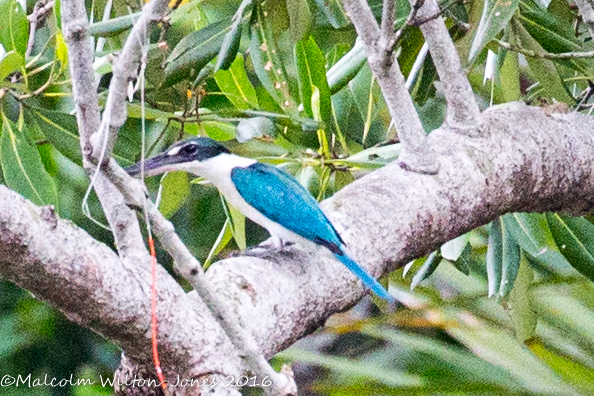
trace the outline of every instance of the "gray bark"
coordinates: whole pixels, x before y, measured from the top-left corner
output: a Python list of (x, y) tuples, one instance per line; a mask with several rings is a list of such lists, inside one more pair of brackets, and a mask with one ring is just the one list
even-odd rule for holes
[[(437, 175), (425, 175), (404, 170), (395, 163), (373, 172), (348, 186), (321, 205), (346, 241), (350, 254), (376, 277), (393, 270), (414, 258), (426, 254), (451, 239), (510, 211), (563, 211), (573, 214), (591, 213), (594, 205), (594, 118), (576, 113), (548, 115), (543, 109), (512, 103), (491, 108), (482, 114), (483, 135), (471, 139), (444, 127), (431, 133), (428, 140), (441, 167)], [(133, 361), (150, 366), (150, 275), (147, 263), (122, 260), (109, 249), (69, 222), (53, 218), (47, 209), (36, 207), (5, 187), (0, 187), (0, 274), (57, 307), (70, 319), (105, 335), (119, 344)], [(324, 324), (329, 315), (354, 305), (365, 294), (360, 282), (324, 249), (296, 246), (287, 253), (276, 253), (264, 258), (234, 257), (215, 263), (205, 275), (212, 286), (253, 336), (267, 358)], [(230, 342), (202, 302), (185, 293), (161, 267), (159, 273), (159, 317), (161, 361), (167, 377), (174, 380), (177, 374), (185, 378), (196, 378), (212, 374), (237, 376), (242, 374), (241, 362)]]

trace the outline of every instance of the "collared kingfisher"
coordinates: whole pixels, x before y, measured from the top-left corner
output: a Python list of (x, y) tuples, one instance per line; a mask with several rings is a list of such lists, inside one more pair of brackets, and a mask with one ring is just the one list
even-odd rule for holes
[[(283, 242), (311, 242), (325, 247), (332, 252), (337, 259), (362, 280), (364, 284), (380, 297), (390, 302), (395, 300), (381, 284), (346, 254), (344, 241), (324, 214), (309, 191), (287, 173), (274, 167), (243, 157), (232, 154), (226, 147), (209, 138), (197, 137), (174, 144), (164, 152), (144, 161), (144, 175), (151, 176), (171, 171), (185, 171), (206, 179), (219, 189), (228, 202), (250, 219), (263, 227), (270, 233), (275, 249), (283, 249)], [(141, 171), (141, 162), (125, 169), (131, 176), (138, 176)]]

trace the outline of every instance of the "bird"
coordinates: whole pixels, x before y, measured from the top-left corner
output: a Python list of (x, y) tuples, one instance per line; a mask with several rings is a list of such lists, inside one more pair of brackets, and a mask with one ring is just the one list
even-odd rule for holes
[(210, 181), (222, 194), (228, 202), (247, 217), (267, 230), (271, 234), (272, 246), (275, 250), (282, 250), (287, 242), (312, 243), (325, 247), (379, 297), (391, 303), (395, 300), (382, 285), (345, 252), (346, 245), (339, 234), (320, 208), (316, 200), (309, 191), (290, 175), (282, 170), (255, 160), (233, 154), (223, 145), (210, 138), (204, 137), (195, 137), (175, 143), (162, 153), (126, 168), (127, 173), (132, 176), (139, 176), (144, 166), (144, 176), (152, 176), (172, 171), (186, 171)]

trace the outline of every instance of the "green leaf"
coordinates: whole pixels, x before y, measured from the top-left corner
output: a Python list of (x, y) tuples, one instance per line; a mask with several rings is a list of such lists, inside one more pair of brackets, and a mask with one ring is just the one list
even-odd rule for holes
[(483, 49), (509, 22), (519, 5), (519, 0), (485, 0), (483, 11), (476, 34), (472, 43), (468, 58), (471, 63), (475, 58)]
[(583, 218), (564, 216), (553, 213), (547, 213), (546, 215), (552, 235), (561, 252), (573, 267), (589, 279), (594, 281), (594, 225)]
[(491, 223), (488, 241), (488, 245), (486, 259), (486, 266), (488, 282), (488, 296), (491, 297), (497, 293), (501, 281), (502, 261), (502, 237), (501, 222), (499, 218), (491, 222)]
[(348, 171), (341, 171), (339, 170), (334, 172), (334, 191), (338, 191), (340, 190), (347, 185), (353, 182), (355, 179), (351, 172), (347, 170)]
[(23, 195), (26, 198), (38, 205), (53, 205), (57, 208), (58, 200), (56, 187), (52, 178), (46, 171), (43, 165), (38, 151), (26, 141), (25, 135), (27, 134), (26, 127), (23, 125), (23, 131), (19, 131), (14, 123), (9, 120), (3, 113), (2, 116), (2, 135), (0, 139), (0, 161), (5, 182), (8, 187)]
[(441, 246), (440, 250), (442, 257), (450, 261), (456, 261), (460, 256), (468, 243), (468, 234), (464, 234), (448, 242)]
[(326, 79), (326, 59), (316, 44), (312, 37), (308, 38), (295, 44), (295, 63), (297, 66), (297, 73), (299, 77), (299, 91), (305, 112), (309, 117), (313, 117), (312, 98), (315, 86), (320, 90), (320, 110), (322, 118), (327, 128), (331, 127), (334, 123), (332, 112), (332, 106), (330, 88)]
[(326, 75), (330, 91), (333, 94), (337, 92), (349, 83), (358, 73), (367, 61), (367, 55), (361, 40), (357, 40), (353, 48), (329, 69)]
[(224, 20), (209, 25), (202, 29), (191, 33), (182, 39), (174, 49), (168, 58), (165, 73), (166, 77), (163, 86), (168, 87), (184, 79), (194, 79), (200, 70), (218, 54), (223, 43), (225, 36), (231, 29), (231, 20)]
[(339, 0), (315, 0), (315, 2), (324, 15), (333, 27), (337, 29), (344, 27), (350, 23), (350, 21), (347, 16)]
[(404, 387), (421, 386), (424, 382), (419, 376), (408, 374), (404, 372), (385, 367), (379, 368), (376, 363), (368, 363), (359, 360), (355, 361), (344, 357), (332, 356), (325, 355), (315, 352), (308, 351), (293, 347), (277, 354), (278, 357), (295, 361), (318, 365), (334, 371), (348, 375), (351, 378), (359, 378), (365, 381), (373, 380), (391, 387), (399, 389)]
[(97, 37), (106, 37), (115, 36), (131, 28), (134, 24), (140, 17), (143, 13), (141, 12), (131, 14), (118, 17), (111, 19), (90, 24), (88, 31), (90, 35)]
[(298, 106), (290, 91), (290, 80), (287, 75), (282, 61), (279, 55), (279, 50), (275, 42), (272, 28), (268, 20), (264, 18), (262, 8), (258, 5), (254, 6), (251, 24), (250, 56), (257, 76), (264, 87), (279, 107), (292, 117), (299, 117)]
[(82, 166), (82, 157), (78, 132), (78, 126), (75, 116), (64, 113), (37, 108), (31, 108), (31, 112), (35, 117), (41, 130), (52, 145), (63, 155), (78, 165)]
[(234, 138), (236, 134), (236, 129), (235, 125), (226, 122), (216, 121), (201, 121), (198, 125), (199, 129), (205, 134), (211, 138), (218, 141), (225, 141), (230, 140)]
[[(82, 166), (82, 156), (80, 146), (80, 140), (78, 132), (78, 124), (75, 116), (65, 113), (37, 108), (30, 108), (30, 113), (36, 117), (38, 125), (43, 133), (52, 145), (63, 155), (78, 165)], [(121, 165), (125, 166), (134, 163), (134, 153), (129, 153), (121, 147), (125, 143), (124, 139), (118, 139), (113, 156)]]
[(256, 92), (245, 71), (243, 56), (239, 53), (229, 69), (227, 70), (220, 70), (215, 73), (214, 76), (218, 86), (235, 108), (244, 110), (258, 108), (258, 100)]
[(181, 207), (189, 195), (190, 193), (190, 185), (188, 181), (187, 173), (179, 171), (180, 172), (169, 172), (161, 181), (162, 190), (161, 201), (159, 207), (159, 209), (166, 218), (169, 218), (175, 214)]
[[(575, 52), (589, 51), (592, 47), (585, 44), (575, 33), (573, 15), (569, 21), (566, 16), (558, 16), (551, 12), (547, 11), (527, 0), (521, 0), (520, 8), (521, 12), (517, 18), (532, 37), (537, 42), (547, 51), (552, 53)], [(554, 62), (559, 65), (564, 65), (572, 69), (576, 69), (582, 73), (588, 75), (594, 74), (594, 60), (586, 58), (555, 60)], [(567, 12), (571, 12), (566, 1), (562, 1)], [(551, 2), (549, 9), (556, 9), (555, 4)]]
[(472, 260), (472, 246), (468, 242), (464, 248), (457, 260), (453, 261), (452, 263), (457, 270), (466, 275), (470, 274), (470, 267)]
[[(389, 114), (386, 103), (379, 87), (368, 64), (366, 63), (357, 75), (348, 85), (350, 93), (363, 122), (361, 130), (361, 143), (365, 145), (369, 136), (376, 136), (376, 140), (386, 140), (386, 132), (388, 124), (384, 121), (389, 120)], [(353, 131), (349, 131), (352, 137)]]
[(563, 395), (576, 395), (575, 390), (565, 382), (560, 379), (548, 366), (512, 337), (506, 329), (489, 327), (482, 323), (471, 315), (472, 324), (448, 327), (446, 331), (476, 355), (485, 361), (504, 369), (522, 385), (513, 389), (520, 394)]
[(217, 61), (214, 70), (216, 71), (221, 70), (227, 70), (235, 60), (239, 47), (241, 39), (243, 14), (248, 7), (252, 4), (252, 0), (243, 0), (233, 18), (230, 30), (225, 36), (222, 43), (221, 48), (217, 57)]
[(233, 236), (240, 250), (245, 250), (247, 246), (246, 242), (245, 227), (246, 218), (241, 212), (231, 205), (228, 205)]
[(238, 142), (243, 143), (255, 138), (258, 138), (264, 136), (274, 136), (275, 132), (275, 128), (273, 122), (269, 118), (265, 117), (251, 117), (253, 118), (242, 119), (239, 123), (237, 127), (237, 131), (236, 138)]
[(398, 143), (389, 145), (369, 148), (340, 161), (340, 162), (350, 166), (355, 166), (365, 168), (379, 168), (397, 159), (401, 149), (401, 145)]
[(568, 267), (568, 262), (559, 251), (548, 225), (546, 216), (544, 214), (532, 213), (511, 213), (503, 216), (505, 227), (512, 235), (521, 248), (532, 257), (548, 265), (556, 270), (561, 270)]
[(512, 289), (517, 276), (520, 259), (520, 250), (518, 245), (513, 236), (506, 227), (502, 217), (500, 217), (502, 237), (502, 258), (501, 279), (499, 287), (499, 295), (502, 297), (507, 297), (509, 293)]
[(0, 83), (9, 75), (14, 72), (18, 70), (25, 65), (24, 58), (19, 54), (14, 51), (11, 51), (5, 54), (4, 58), (1, 59), (0, 64)]
[(25, 11), (21, 7), (20, 3), (15, 0), (0, 0), (0, 15), (2, 15), (2, 22), (0, 25), (0, 42), (6, 51), (14, 51), (24, 57), (27, 46), (29, 25)]
[[(571, 105), (575, 104), (575, 101), (567, 91), (559, 74), (554, 64), (551, 60), (536, 58), (526, 57), (529, 66), (534, 78), (538, 81), (546, 96)], [(511, 23), (513, 36), (518, 38), (520, 46), (526, 49), (540, 52), (544, 51), (538, 42), (534, 40), (522, 25), (513, 18)]]
[(510, 102), (520, 100), (521, 95), (519, 61), (517, 52), (506, 51), (504, 61), (500, 69), (501, 89), (505, 102)]
[(426, 260), (415, 274), (412, 280), (410, 287), (412, 291), (421, 282), (426, 279), (435, 271), (442, 260), (442, 257), (439, 251), (435, 251), (428, 256)]
[(536, 313), (532, 306), (529, 291), (534, 277), (534, 273), (523, 254), (520, 260), (519, 267), (513, 290), (511, 290), (507, 304), (509, 309), (509, 314), (514, 327), (516, 337), (519, 342), (523, 342), (533, 336), (537, 325), (537, 318)]
[(294, 42), (298, 42), (307, 37), (311, 28), (312, 19), (307, 0), (290, 0), (286, 3), (289, 17), (291, 37)]

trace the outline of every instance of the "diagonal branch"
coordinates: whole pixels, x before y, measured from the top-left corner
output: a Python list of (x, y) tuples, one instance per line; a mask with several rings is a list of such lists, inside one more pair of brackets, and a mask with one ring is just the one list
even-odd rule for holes
[(383, 4), (381, 26), (381, 38), (383, 42), (386, 47), (394, 47), (390, 44), (395, 40), (394, 29), (396, 10), (396, 0), (384, 0)]
[[(427, 20), (420, 28), (428, 44), (431, 55), (441, 81), (444, 83), (448, 114), (446, 118), (447, 124), (462, 133), (473, 136), (478, 134), (480, 111), (470, 84), (463, 69), (456, 49), (442, 18), (430, 19), (440, 12), (437, 0), (426, 0), (418, 13), (418, 19)], [(414, 5), (418, 0), (409, 0), (410, 4)]]
[(381, 40), (382, 34), (369, 6), (364, 0), (342, 0), (359, 36), (363, 41), (368, 58), (369, 65), (381, 89), (403, 146), (399, 160), (402, 165), (409, 169), (423, 173), (437, 173), (437, 164), (427, 143), (426, 135), (413, 103), (412, 99), (405, 85), (405, 81), (397, 61), (394, 57), (392, 47)]
[[(290, 375), (276, 373), (262, 356), (252, 338), (241, 328), (228, 308), (214, 296), (204, 279), (204, 275), (198, 262), (175, 233), (171, 225), (145, 197), (142, 187), (134, 181), (115, 163), (107, 164), (110, 169), (107, 173), (119, 187), (119, 191), (112, 185), (103, 172), (99, 172), (95, 187), (111, 226), (115, 231), (119, 249), (124, 254), (130, 254), (133, 246), (137, 257), (144, 260), (148, 259), (137, 220), (134, 214), (125, 204), (121, 194), (125, 194), (129, 202), (140, 208), (146, 206), (158, 237), (163, 246), (175, 260), (181, 272), (196, 289), (202, 299), (217, 318), (244, 361), (245, 369), (255, 375), (262, 378), (268, 376), (274, 384), (264, 389), (277, 395), (296, 393), (296, 386)], [(114, 67), (106, 107), (101, 125), (99, 126), (97, 99), (92, 76), (92, 54), (84, 38), (87, 34), (88, 24), (81, 24), (77, 35), (72, 35), (70, 43), (82, 58), (71, 58), (73, 73), (74, 96), (88, 106), (95, 104), (98, 113), (87, 117), (84, 112), (78, 112), (83, 147), (92, 147), (93, 155), (87, 154), (87, 165), (101, 157), (109, 160), (119, 129), (127, 117), (126, 93), (129, 82), (138, 77), (138, 70), (150, 29), (166, 13), (168, 1), (154, 0), (144, 6), (141, 17), (137, 20)], [(78, 1), (63, 17), (65, 26), (79, 20), (86, 22), (86, 14), (83, 2)], [(82, 98), (77, 95), (82, 92), (92, 92)], [(96, 132), (89, 138), (92, 131)]]
[[(549, 114), (541, 108), (513, 103), (490, 108), (481, 115), (485, 135), (470, 140), (445, 126), (433, 132), (429, 138), (437, 140), (436, 154), (440, 156), (440, 173), (432, 176), (405, 171), (396, 164), (391, 164), (354, 182), (324, 202), (322, 206), (349, 246), (349, 253), (374, 275), (385, 273), (433, 250), (445, 242), (505, 213), (515, 211), (565, 211), (578, 214), (594, 211), (594, 118), (577, 113)], [(53, 218), (5, 187), (0, 186), (0, 275), (31, 291), (38, 297), (60, 308), (71, 320), (95, 330), (120, 343), (133, 359), (140, 362), (150, 362), (150, 345), (148, 341), (149, 305), (149, 270), (140, 262), (120, 260), (111, 250), (68, 222)], [(205, 276), (211, 286), (239, 316), (243, 327), (252, 335), (265, 357), (270, 357), (321, 326), (332, 313), (346, 309), (356, 303), (364, 294), (361, 283), (326, 250), (294, 246), (289, 252), (272, 254), (266, 258), (235, 257), (213, 264)], [(162, 331), (168, 335), (161, 340), (163, 364), (184, 378), (204, 379), (213, 374), (237, 376), (242, 373), (242, 365), (234, 347), (201, 301), (186, 293), (159, 267), (159, 314)], [(201, 390), (188, 390), (188, 394), (197, 395)]]
[(270, 378), (273, 385), (264, 389), (275, 395), (288, 395), (297, 393), (297, 388), (292, 376), (277, 372), (270, 366), (261, 353), (251, 334), (247, 333), (240, 325), (226, 304), (218, 298), (206, 280), (203, 269), (198, 261), (191, 253), (175, 232), (173, 225), (161, 214), (156, 206), (147, 199), (138, 201), (138, 197), (144, 197), (142, 185), (136, 180), (132, 178), (112, 160), (106, 170), (109, 177), (125, 195), (128, 203), (141, 209), (145, 206), (155, 234), (163, 246), (175, 261), (177, 271), (189, 282), (212, 313), (226, 333), (242, 359), (246, 368), (252, 375)]

